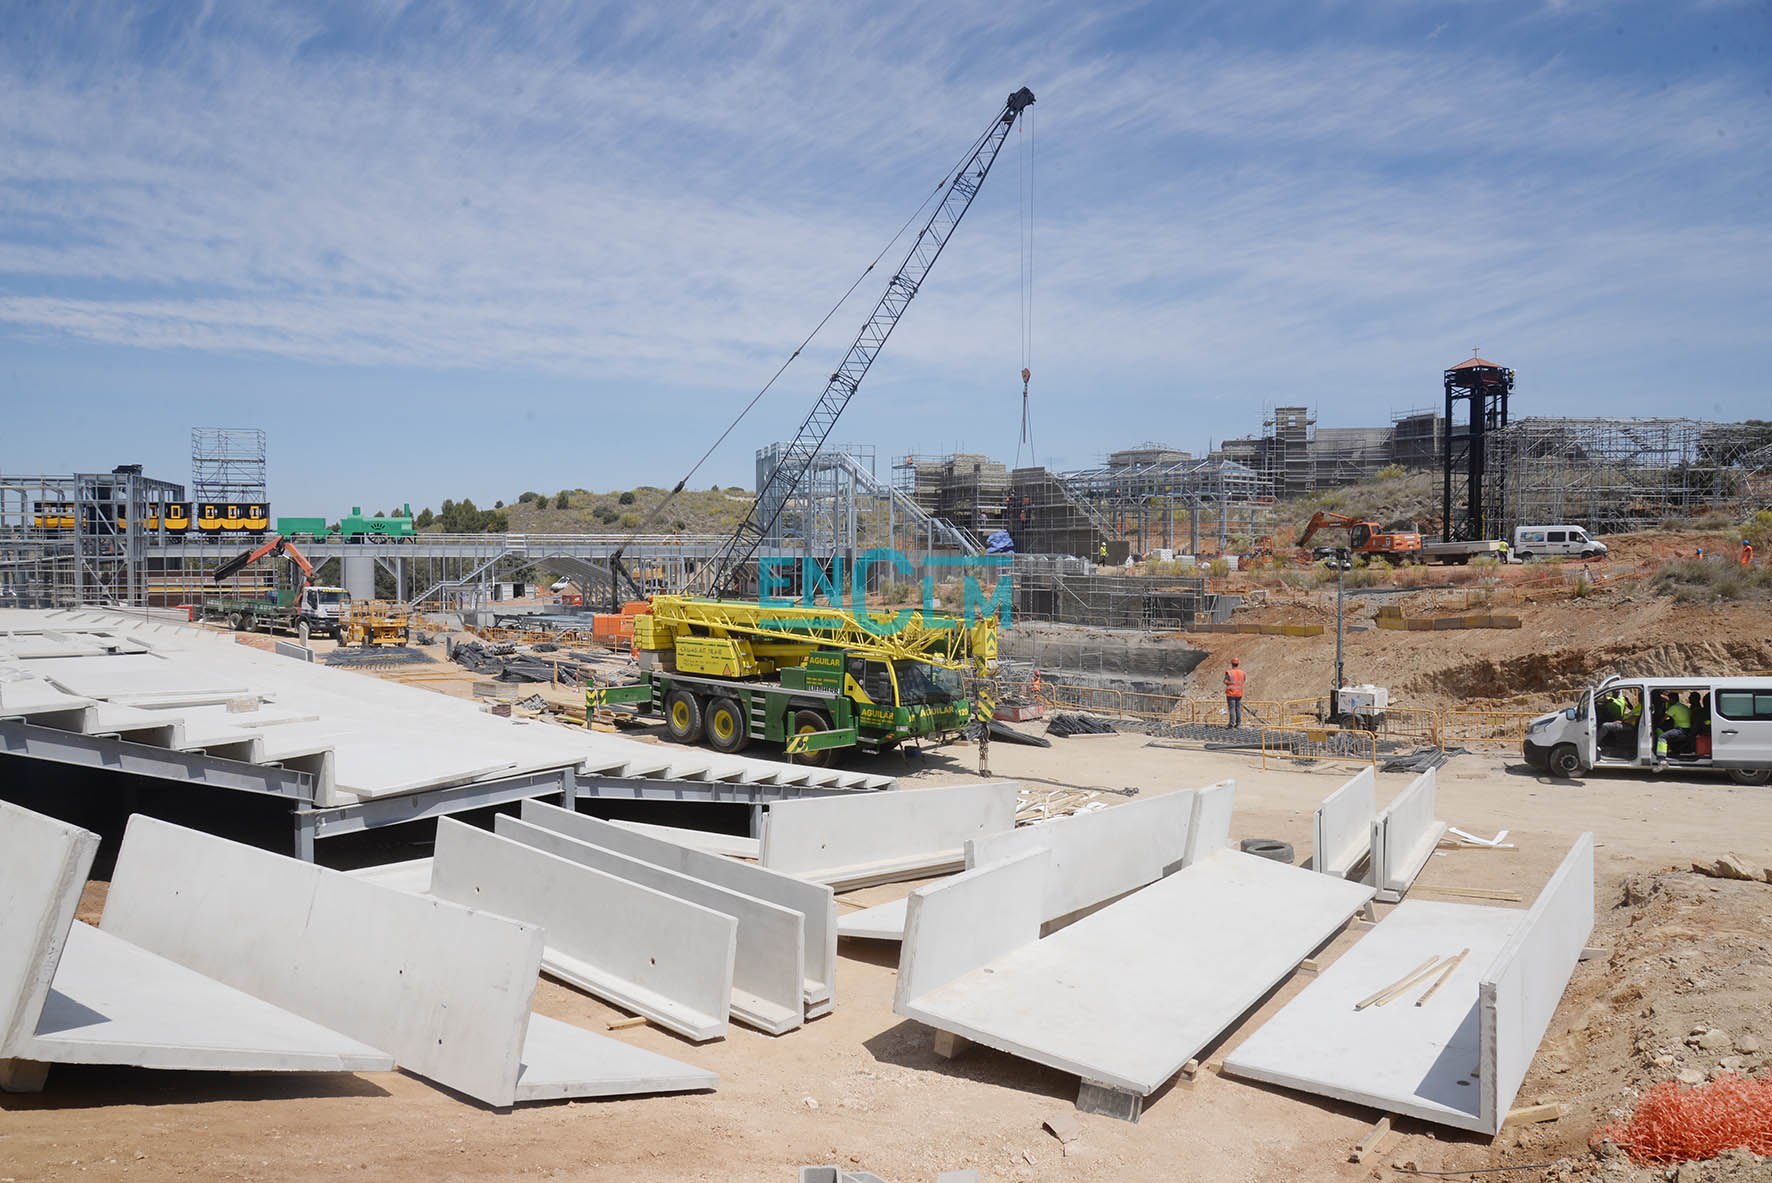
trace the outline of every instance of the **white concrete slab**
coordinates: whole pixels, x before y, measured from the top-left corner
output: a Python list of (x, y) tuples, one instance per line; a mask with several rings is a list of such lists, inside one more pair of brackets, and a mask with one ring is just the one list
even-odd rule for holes
[(716, 1074), (535, 1013), (531, 1018), (523, 1049), (516, 1100), (520, 1102), (604, 1096), (628, 1096), (714, 1089), (719, 1081)]
[(1042, 920), (1050, 921), (1096, 905), (1151, 882), (1180, 868), (1186, 855), (1196, 792), (1188, 790), (1162, 794), (1087, 813), (1067, 816), (969, 840), (966, 845), (966, 863), (969, 868), (1007, 860), (1021, 853), (1043, 846), (1052, 856), (1046, 877)]
[(514, 1103), (522, 1046), (542, 950), (542, 930), (483, 912), (354, 880), (350, 876), (137, 815), (128, 823), (102, 920), (103, 930), (244, 992), (392, 1054), (401, 1067), (496, 1106)]
[(1199, 790), (1195, 793), (1194, 808), (1189, 830), (1188, 849), (1184, 858), (1184, 867), (1231, 847), (1231, 824), (1234, 808), (1236, 785), (1234, 779), (1228, 779)]
[(835, 996), (837, 929), (837, 907), (832, 888), (790, 875), (687, 847), (633, 829), (529, 798), (520, 805), (521, 820), (799, 912), (803, 916), (805, 995), (809, 1019), (828, 1009)]
[[(1225, 1058), (1225, 1072), (1467, 1130), (1486, 1132), (1479, 1110), (1478, 986), (1482, 973), (1524, 918), (1523, 910), (1412, 900), (1402, 903)], [(1414, 1005), (1431, 981), (1386, 1005), (1354, 1011), (1354, 1004), (1407, 975), (1430, 956), (1454, 956), (1467, 946), (1472, 951), (1423, 1007)]]
[(138, 1066), (157, 1069), (334, 1072), (393, 1070), (394, 1056), (281, 1009), (81, 922), (70, 929), (66, 949), (35, 1034), (8, 1054), (41, 1062)]
[(1509, 1110), (1590, 935), (1594, 924), (1593, 834), (1582, 833), (1503, 948), (1486, 968), (1479, 989), (1479, 1038), (1486, 1074), (1480, 1079), (1483, 1128), (1497, 1131)]
[(611, 824), (642, 834), (699, 850), (731, 857), (755, 860), (760, 856), (760, 840), (753, 838), (670, 826), (614, 819)]
[(765, 814), (760, 857), (763, 866), (842, 889), (924, 876), (962, 867), (966, 840), (1013, 828), (1017, 793), (1016, 782), (988, 783), (774, 802)]
[(544, 928), (546, 949), (540, 964), (549, 974), (699, 1042), (726, 1034), (738, 924), (729, 916), (449, 818), (438, 822), (430, 892), (439, 898), (521, 920)]
[[(1529, 910), (1410, 900), (1402, 903), (1224, 1060), (1227, 1072), (1485, 1134), (1499, 1132), (1593, 927), (1593, 836), (1583, 833)], [(1406, 975), (1428, 956), (1450, 957), (1468, 948), (1467, 956), (1420, 1007), (1432, 977), (1389, 1004), (1354, 1011), (1354, 1004)]]
[(731, 1016), (768, 1034), (781, 1034), (800, 1027), (804, 1020), (804, 914), (652, 863), (502, 814), (495, 821), (497, 835), (731, 917), (737, 923), (730, 1002)]
[(0, 800), (0, 1059), (16, 1054), (13, 1049), (32, 1034), (49, 993), (99, 840), (92, 832)]
[(356, 869), (344, 873), (359, 880), (414, 894), (429, 894), (432, 877), (433, 858), (428, 857)]
[(1313, 851), (1311, 869), (1345, 878), (1370, 854), (1372, 839), (1372, 825), (1376, 815), (1376, 776), (1373, 768), (1367, 767), (1325, 798), (1313, 816)]
[[(1347, 921), (1371, 896), (1373, 889), (1232, 851), (1219, 851), (1039, 941), (1026, 938), (1037, 917), (1024, 900), (1038, 885), (1025, 882), (1008, 891), (1002, 879), (988, 895), (968, 880), (1004, 874), (1003, 863), (913, 893), (895, 1011), (929, 1025), (1124, 1092), (1149, 1096)], [(982, 895), (937, 927), (918, 924), (949, 891)], [(981, 953), (966, 950), (967, 941), (986, 946)], [(1005, 921), (995, 920), (1005, 907), (1015, 909)]]
[(1436, 774), (1431, 768), (1419, 776), (1373, 819), (1371, 833), (1371, 879), (1377, 889), (1377, 899), (1383, 902), (1395, 902), (1401, 899), (1432, 855), (1446, 824), (1437, 819)]
[(908, 897), (840, 914), (837, 927), (838, 935), (849, 938), (901, 941), (907, 924)]

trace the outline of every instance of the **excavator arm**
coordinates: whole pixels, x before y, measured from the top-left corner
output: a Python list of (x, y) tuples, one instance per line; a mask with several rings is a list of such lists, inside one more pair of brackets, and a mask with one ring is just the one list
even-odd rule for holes
[(1320, 510), (1313, 515), (1295, 545), (1301, 548), (1307, 547), (1314, 536), (1320, 529), (1350, 527), (1359, 524), (1357, 519), (1342, 515)]

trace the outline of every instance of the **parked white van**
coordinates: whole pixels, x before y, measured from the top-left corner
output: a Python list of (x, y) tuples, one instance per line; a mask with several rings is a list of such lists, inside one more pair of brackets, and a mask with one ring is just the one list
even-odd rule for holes
[(1608, 554), (1608, 545), (1591, 538), (1583, 527), (1567, 524), (1520, 526), (1515, 529), (1512, 548), (1515, 556), (1522, 561), (1533, 557), (1576, 556), (1584, 558), (1602, 557)]
[[(1523, 753), (1528, 764), (1566, 778), (1596, 768), (1691, 768), (1725, 770), (1740, 784), (1764, 785), (1772, 780), (1772, 676), (1701, 678), (1612, 677), (1587, 690), (1572, 707), (1533, 719), (1526, 730)], [(1688, 726), (1677, 726), (1683, 716)]]

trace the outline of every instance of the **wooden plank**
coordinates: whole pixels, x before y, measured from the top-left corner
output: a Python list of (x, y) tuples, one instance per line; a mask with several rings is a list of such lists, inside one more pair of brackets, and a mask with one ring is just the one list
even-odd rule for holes
[(1439, 961), (1439, 956), (1429, 958), (1400, 978), (1372, 993), (1355, 1004), (1354, 1010), (1362, 1010), (1374, 1004), (1386, 994), (1405, 985), (1410, 981), (1423, 974)]
[(1513, 902), (1520, 902), (1522, 897), (1516, 893), (1491, 889), (1425, 885), (1417, 883), (1413, 890), (1461, 897)]
[(1448, 961), (1444, 969), (1431, 985), (1415, 1003), (1417, 1007), (1424, 1005), (1427, 1001), (1451, 975), (1470, 953), (1470, 947), (1465, 947), (1457, 956)]
[(627, 1029), (643, 1025), (648, 1021), (645, 1016), (636, 1015), (610, 1020), (606, 1025), (606, 1029), (611, 1030)]
[(1385, 1138), (1391, 1133), (1394, 1115), (1386, 1115), (1377, 1122), (1364, 1138), (1353, 1147), (1349, 1156), (1349, 1162), (1360, 1163), (1370, 1154), (1374, 1152)]
[(1526, 1124), (1544, 1123), (1558, 1120), (1568, 1112), (1568, 1104), (1553, 1102), (1515, 1108), (1510, 1111), (1503, 1122), (1503, 1129)]

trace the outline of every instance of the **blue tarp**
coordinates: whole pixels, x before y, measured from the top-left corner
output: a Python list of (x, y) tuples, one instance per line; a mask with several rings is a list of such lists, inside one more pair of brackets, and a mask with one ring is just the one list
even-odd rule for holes
[(985, 553), (992, 554), (1014, 553), (1014, 544), (1009, 532), (997, 530), (988, 535), (986, 540), (987, 548)]

